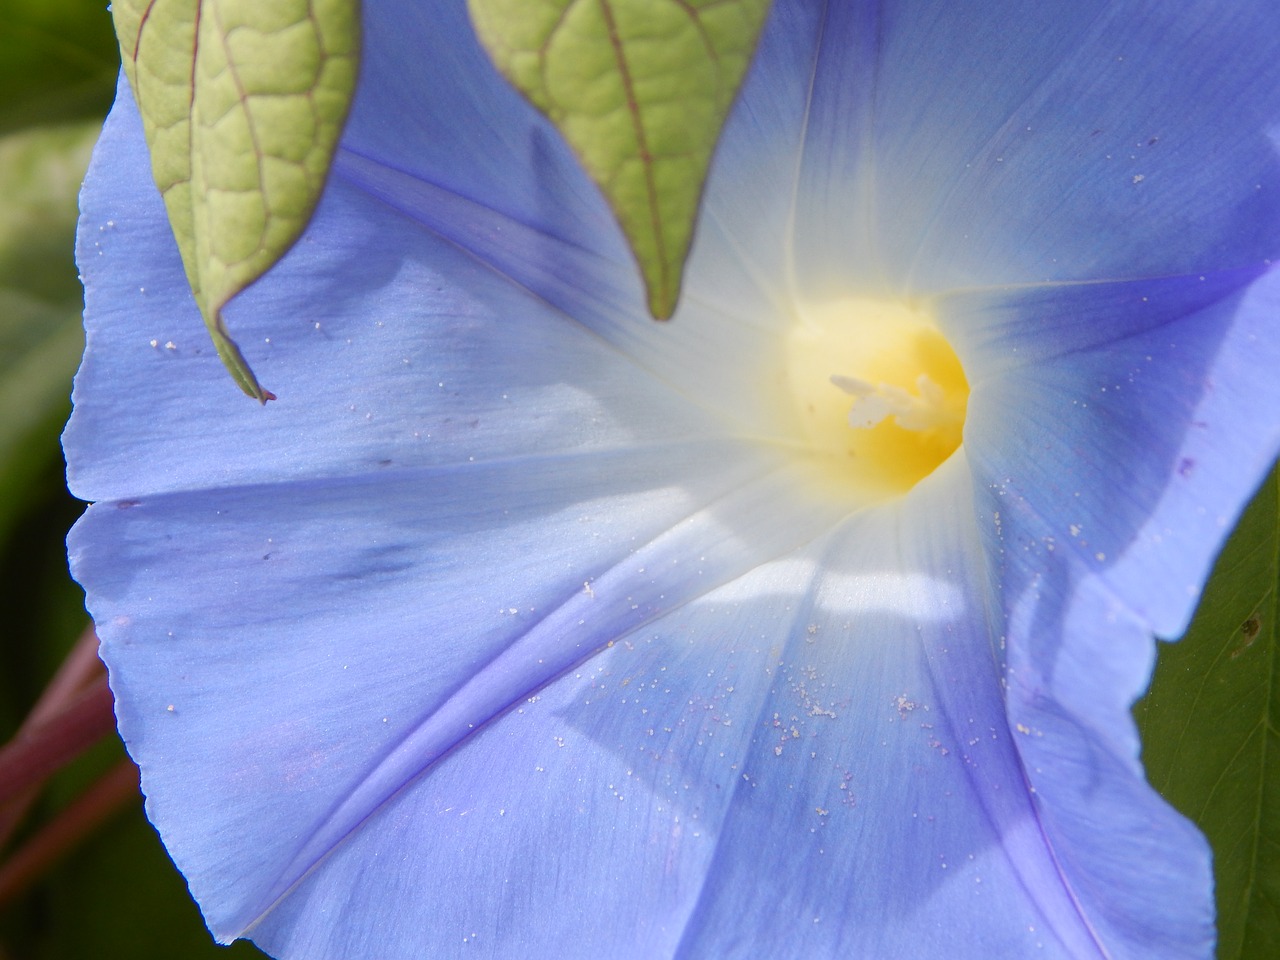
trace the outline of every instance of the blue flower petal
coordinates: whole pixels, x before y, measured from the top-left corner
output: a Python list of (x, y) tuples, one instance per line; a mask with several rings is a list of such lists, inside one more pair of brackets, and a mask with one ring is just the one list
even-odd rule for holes
[[(784, 605), (787, 641), (775, 668), (770, 695), (742, 766), (745, 772), (679, 957), (748, 957), (764, 942), (786, 956), (1088, 956), (1101, 951), (1047, 849), (1008, 726), (981, 604), (981, 549), (968, 515), (969, 491), (963, 458), (956, 458), (892, 509), (858, 514), (807, 554), (813, 579), (802, 601)], [(785, 948), (776, 944), (783, 918), (790, 920)], [(765, 598), (776, 608), (787, 595)]]
[(1153, 657), (1150, 625), (1133, 616), (1097, 581), (1067, 578), (1058, 570), (1055, 584), (1031, 588), (1015, 599), (1005, 593), (1008, 663), (1006, 686), (1008, 717), (1035, 797), (1041, 825), (1065, 883), (1098, 940), (1113, 956), (1211, 957), (1214, 942), (1211, 857), (1207, 844), (1195, 827), (1170, 808), (1142, 778), (1128, 706), (1147, 681)]
[(343, 139), (343, 149), (486, 208), (543, 236), (610, 255), (631, 272), (635, 269), (598, 191), (584, 178), (564, 141), (510, 86), (501, 81), (473, 35), (464, 3), (423, 3), (394, 1), (367, 4), (363, 15), (364, 47), (377, 55), (364, 57), (355, 106)]
[(120, 728), (141, 763), (149, 807), (218, 935), (242, 933), (382, 804), (487, 723), (597, 651), (671, 609), (815, 535), (835, 522), (831, 509), (765, 511), (796, 482), (732, 446), (672, 446), (655, 457), (650, 449), (587, 457), (589, 464), (564, 457), (281, 486), (276, 484), (95, 505), (70, 538), (75, 574), (86, 582), (117, 695)]
[(1063, 280), (1134, 279), (1250, 266), (1275, 253), (1280, 226), (1280, 169), (1274, 141), (1280, 129), (1280, 65), (1270, 40), (1280, 33), (1280, 10), (1268, 2), (1167, 4), (1150, 0), (1117, 4), (1099, 0), (1049, 6), (1034, 0), (995, 5), (842, 3), (829, 5), (814, 32), (813, 91), (797, 192), (797, 260), (813, 284), (853, 275), (863, 284), (918, 294), (961, 287)]
[(136, 111), (125, 87), (103, 133), (82, 198), (78, 256), (85, 285), (90, 347), (76, 383), (77, 411), (66, 432), (72, 490), (88, 500), (111, 499), (164, 491), (353, 475), (393, 467), (413, 468), (521, 455), (630, 447), (722, 432), (682, 397), (597, 337), (584, 336), (581, 325), (429, 230), (339, 176), (333, 181), (307, 234), (285, 261), (227, 308), (228, 323), (258, 373), (281, 399), (263, 409), (240, 404), (201, 327), (148, 167)]
[[(1128, 707), (1148, 679), (1153, 633), (1177, 633), (1227, 524), (1279, 443), (1273, 317), (1277, 102), (1270, 5), (1095, 3), (994, 11), (923, 3), (779, 3), (718, 156), (679, 314), (668, 326), (646, 322), (634, 267), (604, 206), (554, 133), (488, 68), (457, 4), (368, 3), (366, 66), (353, 116), (317, 219), (284, 263), (230, 306), (228, 320), (277, 404), (241, 404), (205, 342), (148, 171), (135, 109), (123, 90), (89, 174), (79, 238), (90, 342), (66, 439), (73, 489), (95, 503), (69, 541), (111, 668), (122, 733), (142, 767), (149, 810), (220, 939), (247, 933), (283, 957), (546, 956), (1209, 956), (1213, 944), (1206, 844), (1143, 781)], [(973, 384), (964, 448), (900, 503), (858, 513), (814, 495), (771, 398), (766, 362), (798, 299), (853, 292), (929, 294)]]
[[(956, 295), (945, 307), (982, 374), (973, 384), (965, 449), (974, 470), (977, 502), (996, 590), (995, 617), (1006, 643), (1009, 718), (1040, 804), (1046, 832), (1070, 885), (1105, 942), (1158, 947), (1158, 956), (1175, 956), (1209, 936), (1208, 853), (1188, 825), (1172, 814), (1141, 779), (1138, 738), (1128, 710), (1148, 682), (1153, 663), (1152, 634), (1174, 637), (1185, 628), (1214, 554), (1280, 440), (1280, 387), (1269, 373), (1280, 360), (1273, 322), (1280, 303), (1280, 277), (1262, 263), (1251, 269), (1124, 283), (1063, 285)], [(1169, 886), (1142, 881), (1143, 874), (1184, 879)], [(1187, 892), (1200, 889), (1199, 904)]]
[[(777, 486), (711, 506), (695, 524), (740, 531), (728, 544), (695, 533), (638, 553), (599, 528), (672, 526), (684, 498), (672, 492), (668, 515), (652, 493), (593, 507), (587, 488), (562, 492), (562, 503), (524, 503), (543, 517), (494, 516), (487, 532), (477, 507), (511, 483), (499, 467), (406, 482), (329, 482), (282, 506), (271, 487), (95, 507), (73, 542), (78, 574), (91, 582), (127, 739), (143, 761), (149, 807), (219, 934), (245, 932), (280, 956), (347, 957), (376, 941), (380, 957), (418, 956), (427, 922), (435, 956), (566, 953), (587, 958), (608, 947), (619, 956), (743, 956), (795, 947), (803, 955), (966, 951), (1079, 957), (1092, 944), (1043, 841), (1011, 742), (981, 615), (978, 531), (962, 519), (971, 494), (960, 459), (896, 509), (857, 515), (822, 537), (816, 521), (801, 537), (812, 545), (770, 565), (741, 542), (742, 530), (760, 538), (761, 501), (776, 501)], [(584, 589), (569, 571), (606, 567), (621, 551), (623, 595), (603, 575)], [(701, 590), (748, 564), (756, 570), (688, 604), (672, 590)], [(615, 461), (598, 474), (604, 489), (637, 466)], [(567, 673), (597, 639), (623, 638)], [(695, 471), (678, 462), (661, 469), (696, 487)], [(798, 537), (791, 512), (774, 510), (771, 518)], [(530, 491), (552, 486), (523, 464)], [(784, 554), (787, 540), (775, 533), (763, 549)], [(136, 577), (162, 557), (164, 577)], [(699, 549), (697, 572), (676, 568)], [(138, 647), (129, 637), (174, 634)], [(487, 558), (485, 576), (475, 580), (475, 557)], [(519, 648), (535, 644), (536, 666)]]
[(1000, 511), (1004, 530), (992, 532), (1016, 563), (1033, 568), (1063, 553), (1102, 582), (1157, 633), (1168, 638), (1184, 631), (1210, 564), (1237, 511), (1271, 461), (1280, 433), (1280, 386), (1271, 372), (1280, 359), (1273, 323), (1280, 304), (1280, 273), (1262, 263), (1250, 269), (1127, 283), (1066, 285), (955, 296), (945, 307), (981, 372), (974, 381), (966, 448), (992, 503), (983, 510)]

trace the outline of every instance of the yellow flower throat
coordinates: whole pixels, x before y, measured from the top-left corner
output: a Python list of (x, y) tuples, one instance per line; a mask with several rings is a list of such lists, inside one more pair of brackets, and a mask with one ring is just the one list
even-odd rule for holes
[(961, 362), (928, 313), (905, 302), (851, 298), (802, 307), (786, 342), (785, 382), (807, 446), (824, 460), (826, 478), (838, 489), (877, 500), (905, 493), (947, 459), (961, 443), (969, 390)]

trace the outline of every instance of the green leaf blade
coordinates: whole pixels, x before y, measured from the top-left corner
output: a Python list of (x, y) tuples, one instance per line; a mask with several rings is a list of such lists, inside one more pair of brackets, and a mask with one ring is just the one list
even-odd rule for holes
[(226, 328), (221, 312), (230, 300), (268, 271), (297, 241), (318, 203), (354, 92), (359, 44), (359, 0), (283, 0), (267, 4), (240, 0), (116, 0), (113, 11), (124, 67), (141, 113), (152, 158), (153, 175), (161, 191), (192, 290), (220, 357), (241, 389), (263, 402), (273, 396), (262, 388)]
[(678, 298), (684, 262), (690, 249), (701, 191), (721, 129), (748, 66), (769, 7), (769, 0), (468, 0), (478, 35), (502, 73), (556, 124), (610, 204), (635, 255), (646, 284), (650, 312), (659, 319), (672, 315)]
[(1280, 956), (1280, 626), (1276, 594), (1280, 584), (1280, 481), (1274, 470), (1244, 515), (1220, 556), (1195, 617), (1183, 641), (1162, 649), (1149, 695), (1134, 709), (1144, 740), (1144, 762), (1153, 786), (1203, 829), (1214, 849), (1220, 960), (1260, 960)]

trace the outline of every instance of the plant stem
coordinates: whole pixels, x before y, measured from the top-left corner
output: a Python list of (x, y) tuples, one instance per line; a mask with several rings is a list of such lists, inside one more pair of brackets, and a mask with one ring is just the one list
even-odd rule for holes
[(139, 799), (138, 770), (129, 759), (120, 761), (59, 813), (0, 866), (0, 906), (9, 902), (24, 891), (106, 821)]
[(0, 805), (10, 801), (31, 788), (37, 787), (62, 766), (93, 744), (114, 731), (114, 704), (104, 673), (96, 681), (73, 696), (56, 715), (41, 723), (23, 727), (9, 744), (0, 749)]

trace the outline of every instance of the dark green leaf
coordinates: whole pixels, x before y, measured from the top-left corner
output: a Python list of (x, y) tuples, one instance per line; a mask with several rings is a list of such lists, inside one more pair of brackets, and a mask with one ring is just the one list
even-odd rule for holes
[(1271, 473), (1221, 554), (1194, 621), (1182, 642), (1162, 648), (1150, 694), (1134, 709), (1144, 738), (1144, 759), (1151, 782), (1170, 802), (1198, 823), (1210, 840), (1215, 854), (1220, 960), (1273, 960), (1280, 955), (1280, 627), (1277, 621), (1277, 588), (1280, 583), (1280, 489), (1275, 471)]
[(83, 119), (101, 119), (110, 105), (119, 64), (105, 3), (95, 0), (5, 0), (0, 5), (0, 135), (32, 125), (48, 126)]

